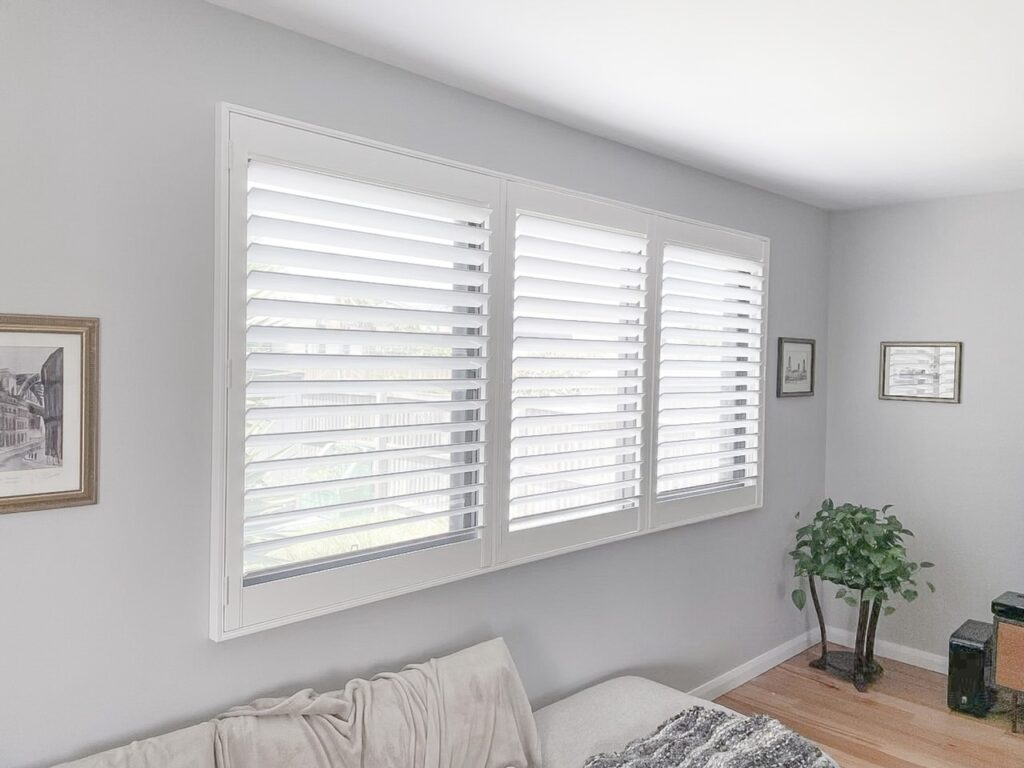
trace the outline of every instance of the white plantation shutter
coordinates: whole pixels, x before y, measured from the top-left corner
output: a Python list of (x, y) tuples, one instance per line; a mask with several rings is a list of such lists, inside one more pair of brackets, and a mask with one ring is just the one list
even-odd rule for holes
[[(764, 307), (765, 267), (756, 241), (750, 257), (668, 242), (663, 245), (661, 257), (655, 468), (655, 524), (672, 522), (694, 515), (707, 514), (756, 500), (760, 475), (761, 422), (764, 399)], [(664, 508), (666, 502), (675, 502), (672, 512)]]
[[(572, 522), (621, 513), (635, 527), (642, 494), (642, 438), (647, 239), (645, 234), (610, 228), (601, 209), (578, 211), (594, 215), (586, 221), (554, 217), (563, 210), (552, 199), (535, 213), (517, 208), (514, 215), (514, 263), (513, 270), (508, 534), (533, 531), (534, 544), (509, 550), (522, 555), (557, 544), (557, 539), (546, 539), (542, 529), (560, 526), (572, 530)], [(587, 535), (582, 525), (563, 544)]]
[(764, 239), (525, 182), (225, 106), (219, 221), (211, 587), (211, 637), (220, 640), (470, 576), (483, 571), (757, 506), (762, 499), (767, 243)]
[(248, 164), (246, 381), (243, 570), (247, 583), (396, 554), (477, 536), (483, 520), (484, 496), (489, 231), (490, 207), (254, 160)]

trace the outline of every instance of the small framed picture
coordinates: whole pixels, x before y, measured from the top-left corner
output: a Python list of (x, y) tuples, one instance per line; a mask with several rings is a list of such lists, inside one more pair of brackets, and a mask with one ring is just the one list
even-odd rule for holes
[(0, 514), (96, 503), (97, 487), (97, 371), (98, 319), (19, 315), (0, 315)]
[(879, 399), (947, 403), (959, 403), (961, 398), (961, 374), (962, 342), (881, 342), (880, 354)]
[(778, 345), (777, 397), (813, 396), (814, 392), (815, 362), (815, 341), (811, 339), (779, 337)]

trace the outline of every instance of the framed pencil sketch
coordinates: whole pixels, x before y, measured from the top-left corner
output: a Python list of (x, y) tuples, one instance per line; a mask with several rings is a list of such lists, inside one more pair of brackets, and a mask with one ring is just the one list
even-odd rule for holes
[(777, 397), (814, 396), (815, 365), (815, 340), (809, 339), (779, 337), (778, 345)]
[(0, 514), (97, 503), (97, 373), (98, 319), (0, 314)]
[(947, 403), (959, 403), (961, 398), (962, 342), (881, 342), (880, 354), (879, 399)]

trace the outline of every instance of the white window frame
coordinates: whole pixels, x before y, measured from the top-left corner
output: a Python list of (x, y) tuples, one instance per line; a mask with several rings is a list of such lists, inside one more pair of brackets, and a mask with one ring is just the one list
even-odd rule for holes
[[(215, 531), (215, 546), (221, 547), (224, 572), (217, 632), (221, 637), (356, 605), (474, 574), (491, 563), (491, 531), (487, 526), (473, 539), (414, 551), (399, 557), (386, 557), (245, 586), (242, 577), (242, 504), (228, 502), (243, 497), (244, 427), (246, 249), (245, 216), (231, 213), (246, 210), (246, 170), (249, 159), (276, 161), (424, 192), (491, 202), (500, 207), (500, 181), (493, 176), (397, 152), (386, 152), (362, 142), (351, 142), (232, 112), (226, 116), (228, 134), (227, 177), (223, 190), (227, 231), (224, 253), (218, 264), (218, 323), (224, 338), (218, 345), (227, 361), (223, 389), (219, 385), (217, 401), (223, 430), (215, 450), (223, 471), (216, 492), (223, 493), (219, 529)], [(493, 465), (484, 467), (484, 489), (497, 487)], [(501, 215), (495, 215), (497, 230), (492, 228), (492, 237), (501, 241)]]
[[(677, 242), (739, 254), (759, 254), (767, 277), (769, 242), (766, 238), (649, 209), (529, 181), (230, 104), (221, 104), (217, 115), (214, 379), (214, 410), (211, 533), (210, 637), (220, 641), (541, 558), (755, 508), (763, 502), (763, 471), (752, 497), (730, 498), (726, 504), (710, 501), (722, 493), (656, 503), (652, 448), (656, 430), (658, 323), (663, 242)], [(488, 378), (484, 521), (477, 539), (246, 586), (242, 584), (241, 438), (244, 434), (245, 330), (245, 216), (232, 213), (245, 210), (245, 169), (250, 156), (448, 196), (461, 194), (467, 200), (485, 200), (496, 184), (498, 203), (491, 220), (492, 238)], [(516, 209), (647, 234), (649, 240), (645, 311), (642, 468), (640, 508), (510, 533), (505, 520), (508, 509), (514, 224)], [(765, 399), (761, 397), (758, 457), (763, 468)], [(765, 393), (767, 329), (762, 329), (761, 393)], [(477, 190), (467, 188), (465, 179), (476, 179)]]
[[(510, 468), (508, 455), (511, 439), (510, 403), (512, 331), (512, 275), (515, 247), (515, 223), (518, 211), (526, 211), (572, 222), (585, 222), (610, 229), (646, 233), (650, 231), (652, 216), (644, 210), (525, 183), (509, 182), (506, 198), (506, 252), (500, 260), (508, 272), (499, 282), (505, 301), (501, 312), (508, 325), (501, 347), (503, 353), (503, 383), (500, 392), (502, 422), (497, 425), (504, 452), (499, 463), (506, 473)], [(511, 532), (505, 518), (497, 522), (497, 562), (509, 564), (521, 563), (635, 535), (646, 529), (647, 495), (642, 489), (639, 507)], [(648, 436), (647, 414), (652, 402), (646, 386), (641, 397), (642, 435)], [(649, 297), (644, 306), (644, 347), (650, 349), (648, 338), (652, 317)], [(501, 481), (500, 510), (508, 510), (509, 481), (507, 477)], [(641, 445), (641, 469), (649, 466), (650, 440), (644, 439)], [(643, 363), (643, 378), (648, 382), (653, 371), (650, 360), (645, 357)], [(647, 295), (651, 295), (651, 276), (647, 275)], [(641, 474), (641, 488), (647, 484)]]

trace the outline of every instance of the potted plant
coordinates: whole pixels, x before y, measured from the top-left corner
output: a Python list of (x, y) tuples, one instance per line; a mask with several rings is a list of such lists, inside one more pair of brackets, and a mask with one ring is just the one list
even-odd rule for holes
[[(811, 665), (852, 680), (861, 692), (883, 671), (875, 660), (874, 650), (878, 621), (882, 615), (891, 615), (896, 609), (892, 602), (900, 599), (910, 602), (919, 597), (917, 578), (919, 570), (933, 567), (933, 563), (910, 561), (903, 538), (914, 535), (893, 515), (888, 513), (890, 504), (880, 510), (852, 504), (836, 505), (826, 498), (810, 523), (796, 530), (796, 548), (790, 554), (795, 563), (795, 575), (800, 578), (806, 577), (821, 632), (821, 655)], [(826, 628), (821, 605), (821, 590), (825, 581), (839, 586), (834, 596), (859, 610), (855, 647), (852, 653), (828, 653)], [(805, 589), (799, 587), (792, 592), (792, 601), (802, 611), (807, 602)], [(934, 593), (936, 587), (926, 581), (927, 588)]]

